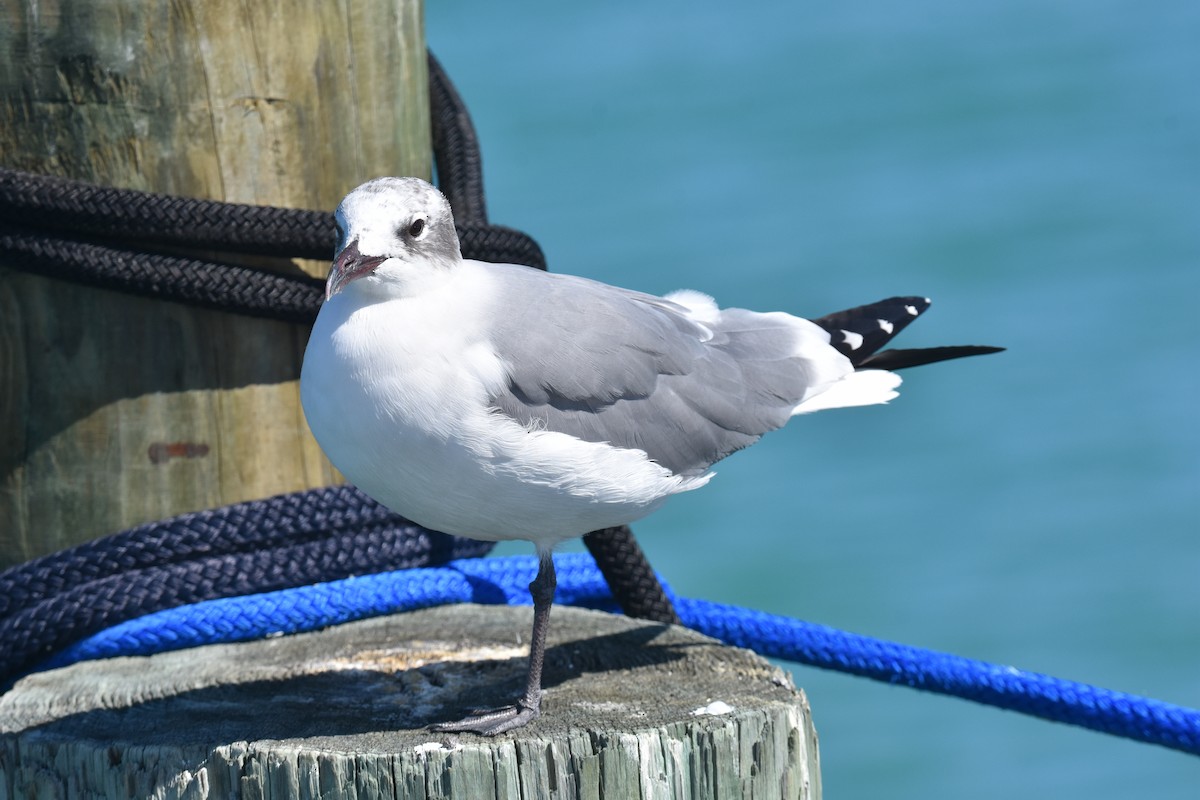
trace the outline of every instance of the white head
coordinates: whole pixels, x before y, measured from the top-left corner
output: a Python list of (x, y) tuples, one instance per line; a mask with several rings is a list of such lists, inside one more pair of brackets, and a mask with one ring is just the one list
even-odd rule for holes
[(334, 260), (326, 285), (326, 299), (332, 297), (353, 281), (395, 296), (408, 294), (422, 284), (438, 277), (436, 273), (448, 271), (462, 260), (449, 202), (435, 187), (418, 178), (382, 177), (362, 184), (344, 198), (335, 212), (339, 236)]

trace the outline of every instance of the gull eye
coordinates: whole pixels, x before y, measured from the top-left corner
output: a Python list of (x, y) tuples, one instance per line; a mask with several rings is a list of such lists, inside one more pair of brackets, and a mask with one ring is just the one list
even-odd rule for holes
[(414, 239), (420, 239), (426, 230), (426, 220), (423, 216), (418, 216), (411, 221), (408, 226), (406, 231), (408, 236)]
[(345, 232), (341, 224), (335, 222), (335, 230), (336, 234), (335, 243), (335, 247), (340, 245), (345, 236)]

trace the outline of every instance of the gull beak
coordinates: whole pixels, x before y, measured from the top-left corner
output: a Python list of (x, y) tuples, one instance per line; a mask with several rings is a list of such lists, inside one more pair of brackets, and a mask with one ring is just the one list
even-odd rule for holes
[(358, 278), (371, 273), (388, 258), (383, 256), (365, 256), (358, 250), (357, 239), (351, 242), (336, 255), (327, 280), (325, 295), (327, 300), (340, 291), (349, 283)]

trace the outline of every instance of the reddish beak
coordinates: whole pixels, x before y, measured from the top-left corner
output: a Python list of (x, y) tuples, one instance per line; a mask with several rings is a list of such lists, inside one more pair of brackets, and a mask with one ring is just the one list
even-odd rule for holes
[(336, 256), (327, 280), (325, 294), (327, 300), (337, 293), (353, 280), (371, 273), (388, 258), (381, 256), (364, 256), (358, 249), (357, 240), (353, 240), (341, 251)]

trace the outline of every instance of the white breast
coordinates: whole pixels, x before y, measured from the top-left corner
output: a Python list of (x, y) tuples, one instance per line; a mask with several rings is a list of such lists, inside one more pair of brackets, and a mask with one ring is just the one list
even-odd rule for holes
[(470, 324), (488, 317), (487, 271), (474, 265), (458, 279), (418, 298), (377, 301), (357, 293), (353, 284), (324, 304), (312, 332), (302, 370), (301, 399), (311, 429), (330, 460), (354, 484), (387, 507), (429, 528), (485, 540), (528, 539), (545, 548), (588, 531), (633, 521), (653, 511), (668, 495), (700, 486), (710, 477), (678, 478), (637, 450), (623, 450), (557, 433), (528, 430), (487, 406), (493, 390), (507, 381), (505, 363), (495, 344), (486, 338), (486, 326)]

